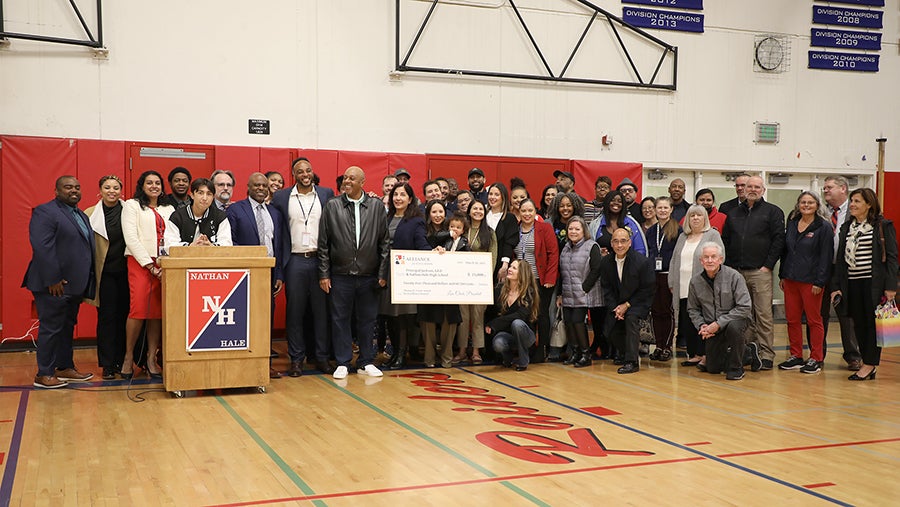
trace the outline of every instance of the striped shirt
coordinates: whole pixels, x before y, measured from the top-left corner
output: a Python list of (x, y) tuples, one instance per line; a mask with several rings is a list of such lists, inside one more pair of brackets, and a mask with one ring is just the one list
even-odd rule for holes
[[(860, 233), (848, 235), (847, 241), (846, 258), (848, 266), (848, 279), (864, 279), (872, 277), (872, 266), (873, 248), (874, 230), (871, 230), (866, 233)], [(855, 249), (851, 248), (853, 246), (851, 242), (855, 242)]]
[(516, 258), (523, 259), (528, 262), (532, 270), (535, 279), (539, 279), (536, 262), (535, 249), (534, 232), (535, 228), (533, 227), (529, 232), (522, 232), (520, 228), (519, 241), (515, 249)]

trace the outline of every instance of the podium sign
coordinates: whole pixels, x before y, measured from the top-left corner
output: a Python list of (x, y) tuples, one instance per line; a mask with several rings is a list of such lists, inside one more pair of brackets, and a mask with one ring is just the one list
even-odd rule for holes
[(187, 330), (186, 351), (248, 350), (250, 346), (249, 319), (249, 270), (214, 270), (190, 269), (186, 272)]

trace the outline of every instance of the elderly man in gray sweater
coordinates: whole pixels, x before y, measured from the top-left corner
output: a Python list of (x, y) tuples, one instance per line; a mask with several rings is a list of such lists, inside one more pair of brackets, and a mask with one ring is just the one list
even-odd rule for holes
[(706, 341), (706, 357), (705, 364), (697, 365), (701, 370), (713, 373), (725, 372), (727, 380), (740, 380), (744, 377), (743, 362), (744, 349), (742, 335), (748, 325), (751, 313), (752, 301), (746, 284), (742, 275), (734, 269), (724, 265), (724, 253), (720, 244), (708, 242), (700, 246), (700, 259), (704, 270), (691, 278), (687, 304), (688, 313), (701, 338)]

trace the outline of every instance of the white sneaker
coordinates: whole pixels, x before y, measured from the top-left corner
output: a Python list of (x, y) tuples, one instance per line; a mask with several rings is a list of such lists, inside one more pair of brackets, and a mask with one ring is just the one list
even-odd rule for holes
[(333, 374), (333, 378), (338, 379), (345, 379), (348, 375), (348, 368), (345, 366), (338, 366), (335, 370)]
[(374, 364), (370, 364), (365, 366), (365, 368), (357, 370), (357, 374), (366, 375), (373, 377), (383, 377), (383, 372), (377, 368)]

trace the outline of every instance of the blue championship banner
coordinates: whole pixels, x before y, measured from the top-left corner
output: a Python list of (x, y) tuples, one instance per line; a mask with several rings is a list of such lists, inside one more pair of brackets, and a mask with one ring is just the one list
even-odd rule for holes
[(626, 4), (645, 5), (656, 7), (665, 7), (696, 10), (703, 10), (703, 0), (622, 0), (622, 3)]
[(812, 69), (842, 70), (866, 72), (877, 72), (879, 69), (879, 55), (858, 54), (850, 53), (842, 53), (815, 51), (809, 51), (809, 60), (808, 67)]
[(877, 7), (885, 7), (885, 0), (827, 0), (831, 3), (849, 4), (856, 5), (868, 6)]
[(881, 50), (881, 45), (882, 33), (868, 32), (849, 31), (825, 28), (811, 28), (811, 46), (868, 50)]
[(656, 10), (628, 7), (623, 7), (623, 20), (628, 23), (637, 27), (677, 31), (703, 33), (704, 29), (704, 14), (670, 11)]
[(186, 348), (188, 352), (202, 351), (245, 350), (249, 349), (249, 270), (212, 270), (188, 269), (186, 275), (186, 313), (187, 325)]
[(878, 11), (851, 9), (818, 5), (813, 5), (813, 23), (822, 24), (852, 26), (868, 28), (883, 28), (883, 11)]

